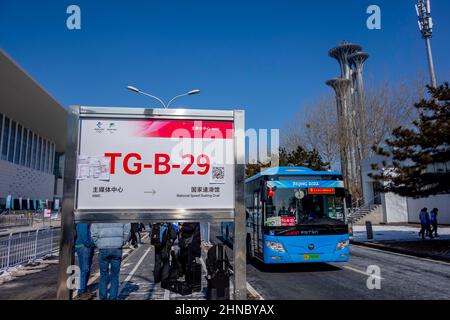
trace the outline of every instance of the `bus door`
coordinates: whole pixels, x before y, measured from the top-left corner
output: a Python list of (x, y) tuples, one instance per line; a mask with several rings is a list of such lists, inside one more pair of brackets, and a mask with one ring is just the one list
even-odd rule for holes
[(262, 254), (263, 250), (262, 229), (262, 208), (260, 200), (260, 191), (255, 191), (253, 197), (255, 212), (255, 220), (253, 234), (254, 247), (256, 251), (260, 254)]

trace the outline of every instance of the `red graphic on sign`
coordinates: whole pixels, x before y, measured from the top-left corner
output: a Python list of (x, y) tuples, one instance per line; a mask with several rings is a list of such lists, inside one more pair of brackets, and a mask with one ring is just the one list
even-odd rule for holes
[(135, 134), (136, 136), (141, 137), (176, 138), (174, 137), (189, 138), (212, 139), (233, 139), (233, 122), (229, 121), (201, 121), (179, 120), (147, 120), (145, 121), (139, 121)]

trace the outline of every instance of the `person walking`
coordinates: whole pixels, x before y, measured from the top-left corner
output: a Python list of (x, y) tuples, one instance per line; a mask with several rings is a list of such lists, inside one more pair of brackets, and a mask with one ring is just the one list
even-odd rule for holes
[[(100, 282), (99, 287), (99, 296), (100, 300), (116, 300), (118, 296), (119, 282), (120, 269), (122, 258), (122, 248), (129, 238), (131, 228), (130, 224), (112, 223), (97, 223), (92, 224), (91, 231), (92, 238), (99, 251)], [(110, 285), (109, 292), (108, 291), (108, 285)]]
[(142, 238), (141, 231), (142, 233), (145, 229), (145, 227), (144, 223), (139, 223), (138, 229), (137, 232), (138, 244), (144, 244), (142, 240)]
[(130, 244), (132, 248), (138, 248), (138, 241), (137, 234), (139, 226), (139, 223), (131, 223), (130, 239)]
[(438, 237), (437, 231), (438, 227), (438, 219), (437, 221), (438, 210), (437, 208), (433, 208), (430, 213), (430, 223), (432, 228), (430, 233), (432, 236), (434, 232), (434, 237)]
[(87, 284), (90, 276), (92, 261), (94, 250), (95, 245), (90, 232), (90, 225), (85, 223), (77, 223), (76, 226), (76, 232), (75, 249), (78, 259), (78, 263), (80, 270), (80, 283), (78, 291), (78, 299), (89, 299), (93, 295), (87, 292)]
[(182, 223), (181, 228), (179, 239), (179, 245), (180, 249), (179, 254), (179, 258), (183, 274), (185, 274), (190, 268), (195, 258), (201, 258), (201, 242), (200, 227), (200, 223)]
[(178, 234), (178, 228), (177, 224), (173, 223), (154, 223), (152, 226), (152, 230), (151, 243), (154, 247), (155, 251), (153, 277), (154, 275), (154, 283), (158, 283), (168, 279), (170, 275), (170, 261), (172, 249), (172, 246), (177, 238)]
[(429, 236), (432, 240), (433, 237), (431, 233), (430, 222), (430, 216), (428, 212), (426, 207), (423, 207), (419, 214), (419, 218), (421, 226), (421, 230), (419, 232), (419, 236), (423, 237), (421, 238), (425, 240), (425, 236)]

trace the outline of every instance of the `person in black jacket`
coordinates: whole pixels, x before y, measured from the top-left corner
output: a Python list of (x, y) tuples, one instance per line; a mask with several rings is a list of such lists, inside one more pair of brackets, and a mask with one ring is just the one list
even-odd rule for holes
[(130, 240), (130, 245), (135, 248), (139, 247), (138, 246), (138, 242), (137, 235), (136, 235), (138, 231), (139, 227), (139, 223), (131, 223)]
[(180, 253), (179, 251), (179, 261), (181, 265), (183, 273), (185, 274), (190, 265), (197, 257), (201, 257), (201, 244), (200, 227), (200, 223), (182, 223), (179, 240)]
[(432, 236), (434, 232), (434, 237), (438, 237), (437, 231), (438, 227), (438, 222), (437, 218), (438, 212), (439, 211), (437, 208), (433, 208), (430, 212), (430, 221), (431, 227), (430, 236)]

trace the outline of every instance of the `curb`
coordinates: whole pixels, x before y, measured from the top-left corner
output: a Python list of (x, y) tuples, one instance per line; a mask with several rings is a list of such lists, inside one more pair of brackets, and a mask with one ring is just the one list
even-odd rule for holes
[(450, 257), (448, 257), (440, 255), (430, 254), (399, 248), (386, 246), (382, 244), (376, 243), (372, 243), (356, 241), (349, 242), (353, 245), (362, 246), (381, 250), (389, 252), (398, 253), (415, 257), (430, 259), (438, 261), (449, 262), (450, 262)]

